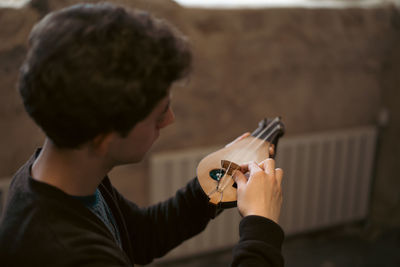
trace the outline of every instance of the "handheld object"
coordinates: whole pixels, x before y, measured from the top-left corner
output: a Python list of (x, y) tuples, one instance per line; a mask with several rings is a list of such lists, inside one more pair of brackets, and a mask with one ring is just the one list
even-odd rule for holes
[(240, 165), (252, 161), (259, 163), (267, 158), (275, 158), (279, 138), (283, 136), (285, 130), (284, 125), (281, 121), (280, 116), (272, 119), (264, 119), (259, 122), (259, 127), (251, 133), (251, 135), (241, 140), (208, 155), (201, 160), (197, 168), (197, 176), (202, 188), (209, 198), (209, 202), (221, 208), (228, 208), (236, 206), (236, 184), (232, 177), (234, 171), (240, 169)]

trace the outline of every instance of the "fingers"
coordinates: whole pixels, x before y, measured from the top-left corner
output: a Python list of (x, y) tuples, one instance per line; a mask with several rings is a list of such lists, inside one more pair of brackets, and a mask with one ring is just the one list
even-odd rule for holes
[(278, 185), (281, 185), (283, 176), (283, 170), (280, 168), (275, 168), (275, 160), (268, 158), (263, 162), (264, 164), (264, 168), (267, 175), (274, 176), (276, 180)]
[[(268, 159), (265, 160), (258, 164), (257, 164), (253, 161), (254, 162), (250, 162), (240, 165), (240, 168), (241, 172), (246, 173), (248, 172), (253, 173), (260, 171), (266, 171), (266, 168), (267, 164), (270, 164), (269, 168), (271, 169), (269, 170), (273, 170), (275, 166), (275, 163), (273, 159), (268, 158)], [(266, 162), (268, 161), (269, 163)]]
[(275, 168), (275, 160), (271, 158), (267, 158), (267, 159), (258, 164), (258, 165), (254, 162), (250, 162), (246, 164), (241, 165), (240, 168), (241, 166), (240, 172), (245, 173), (249, 172), (250, 176), (250, 177), (255, 173), (261, 171), (263, 171), (268, 175), (276, 178), (277, 182), (280, 185), (282, 183), (283, 175), (283, 170), (280, 168)]
[(268, 158), (258, 164), (253, 161), (254, 162), (248, 162), (250, 163), (240, 165), (240, 170), (243, 174), (244, 173), (250, 172), (250, 176), (255, 173), (260, 171), (264, 171), (267, 175), (271, 175), (275, 176), (279, 184), (282, 182), (283, 174), (283, 170), (280, 168), (275, 168), (275, 160), (271, 158)]
[[(259, 163), (251, 162), (241, 165), (241, 171), (234, 172), (234, 179), (237, 185), (237, 204), (239, 211), (242, 216), (255, 215), (262, 216), (270, 219), (278, 223), (282, 201), (282, 194), (281, 183), (283, 175), (283, 171), (279, 168), (275, 168), (275, 161), (272, 159), (267, 159)], [(249, 175), (248, 180), (244, 175)]]
[(264, 168), (265, 172), (269, 175), (274, 175), (275, 171), (275, 160), (274, 160), (270, 158), (266, 158), (268, 159), (264, 160)]
[(281, 185), (283, 176), (283, 170), (280, 168), (276, 168), (278, 169), (275, 169), (276, 180), (277, 180), (278, 185)]
[(249, 136), (250, 136), (250, 132), (246, 132), (244, 133), (240, 136), (234, 140), (234, 142), (237, 141), (239, 141)]
[(240, 171), (243, 173), (247, 173), (248, 171), (248, 164), (241, 164), (240, 167)]
[(270, 144), (268, 148), (269, 156), (272, 157), (275, 155), (275, 145), (274, 144)]
[(232, 177), (239, 187), (247, 183), (247, 178), (244, 174), (244, 173), (249, 172), (250, 177), (252, 177), (255, 173), (259, 172), (263, 172), (263, 170), (259, 165), (254, 162), (250, 162), (250, 163), (243, 165), (242, 165), (240, 170), (234, 172), (232, 176)]
[(239, 188), (240, 188), (246, 184), (247, 180), (246, 176), (241, 172), (239, 171), (235, 171), (232, 176), (232, 177), (236, 183), (238, 187)]
[(258, 165), (254, 162), (250, 162), (248, 165), (248, 169), (250, 173), (250, 176), (255, 173), (261, 171), (263, 171), (263, 169)]

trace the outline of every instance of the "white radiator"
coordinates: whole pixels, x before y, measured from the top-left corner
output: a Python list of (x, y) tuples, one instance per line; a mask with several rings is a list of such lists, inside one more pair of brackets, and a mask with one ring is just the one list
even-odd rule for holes
[[(369, 200), (377, 133), (377, 128), (368, 126), (361, 128), (289, 137), (284, 137), (279, 141), (276, 166), (284, 169), (283, 190), (283, 203), (280, 220), (280, 224), (287, 235), (312, 231), (365, 218), (368, 212)], [(155, 203), (166, 199), (171, 196), (190, 179), (195, 176), (197, 164), (206, 155), (219, 148), (214, 147), (205, 149), (189, 150), (156, 154), (151, 157), (151, 183), (150, 190), (151, 202)], [(238, 240), (238, 225), (241, 218), (235, 208), (223, 212), (219, 217), (211, 221), (206, 230), (201, 234), (192, 239), (187, 241), (167, 255), (167, 259), (182, 257), (232, 247)]]

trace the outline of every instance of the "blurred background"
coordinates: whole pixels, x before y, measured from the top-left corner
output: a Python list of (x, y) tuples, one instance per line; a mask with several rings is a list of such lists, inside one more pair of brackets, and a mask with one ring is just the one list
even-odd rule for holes
[[(285, 169), (284, 192), (285, 200), (282, 212), (282, 224), (287, 236), (283, 249), (287, 266), (400, 266), (400, 181), (397, 168), (400, 162), (400, 79), (400, 0), (361, 0), (347, 1), (303, 0), (228, 1), (116, 0), (110, 2), (146, 10), (158, 17), (168, 20), (187, 36), (190, 41), (194, 57), (193, 70), (189, 78), (174, 85), (172, 100), (177, 122), (164, 130), (160, 138), (142, 163), (118, 167), (109, 174), (115, 186), (129, 199), (141, 205), (149, 205), (170, 195), (187, 180), (195, 176), (196, 164), (201, 157), (229, 142), (244, 132), (254, 130), (261, 118), (281, 116), (286, 126), (286, 133), (278, 149), (278, 163)], [(33, 25), (48, 12), (82, 1), (66, 0), (1, 0), (0, 5), (0, 159), (0, 201), (4, 202), (9, 181), (13, 174), (31, 155), (36, 147), (41, 146), (44, 136), (25, 113), (16, 88), (19, 68), (27, 50), (27, 37)], [(231, 258), (231, 249), (237, 238), (237, 213), (233, 209), (211, 223), (209, 232), (198, 240), (154, 263), (161, 266), (228, 266)], [(185, 169), (178, 174), (180, 167), (173, 164), (183, 164)], [(174, 179), (181, 174), (186, 178)]]

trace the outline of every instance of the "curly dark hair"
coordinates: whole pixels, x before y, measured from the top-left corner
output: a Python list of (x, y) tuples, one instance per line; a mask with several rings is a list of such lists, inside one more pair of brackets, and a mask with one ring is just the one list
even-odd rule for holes
[(26, 109), (29, 114), (56, 146), (63, 148), (75, 148), (91, 140), (97, 135), (114, 131), (125, 137), (136, 123), (144, 119), (161, 99), (167, 95), (172, 82), (183, 77), (188, 73), (191, 62), (191, 54), (185, 39), (175, 28), (143, 11), (133, 10), (107, 3), (99, 4), (80, 4), (49, 14), (34, 26), (29, 38), (29, 52), (20, 72), (19, 89)]

